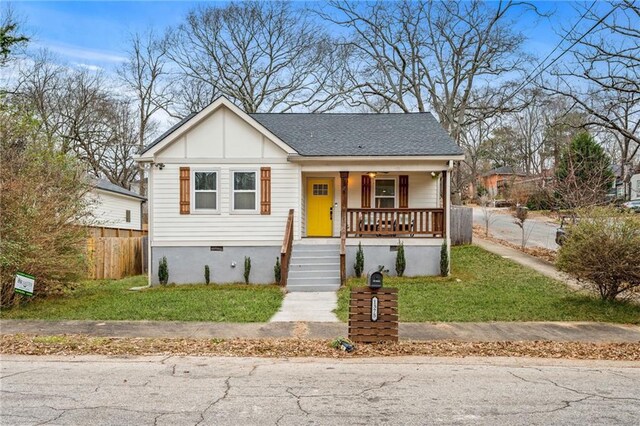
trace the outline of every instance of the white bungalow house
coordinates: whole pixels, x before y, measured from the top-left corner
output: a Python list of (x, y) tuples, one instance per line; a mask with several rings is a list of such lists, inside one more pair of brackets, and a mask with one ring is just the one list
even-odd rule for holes
[(354, 274), (354, 263), (359, 242), (363, 245), (366, 272), (382, 265), (393, 275), (398, 243), (402, 242), (405, 247), (407, 276), (439, 274), (441, 244), (449, 238), (449, 173), (455, 161), (463, 160), (463, 153), (430, 113), (396, 114), (293, 114), (246, 114), (223, 96), (201, 111), (184, 119), (147, 147), (137, 160), (148, 166), (150, 283), (157, 283), (158, 261), (167, 256), (170, 283), (203, 283), (205, 265), (209, 265), (213, 283), (243, 282), (244, 258), (251, 258), (250, 282), (255, 283), (273, 283), (275, 258), (282, 258), (283, 280), (289, 290), (335, 290), (346, 277)]
[(142, 230), (142, 205), (146, 199), (138, 194), (116, 185), (105, 179), (94, 179), (92, 182), (92, 189), (87, 195), (92, 214), (91, 225), (99, 227), (132, 230)]

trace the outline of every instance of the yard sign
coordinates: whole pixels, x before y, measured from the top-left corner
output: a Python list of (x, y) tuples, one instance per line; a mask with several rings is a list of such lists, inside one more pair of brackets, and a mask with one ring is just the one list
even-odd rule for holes
[(33, 294), (35, 279), (35, 277), (21, 272), (17, 272), (15, 280), (15, 292), (23, 295), (32, 296)]

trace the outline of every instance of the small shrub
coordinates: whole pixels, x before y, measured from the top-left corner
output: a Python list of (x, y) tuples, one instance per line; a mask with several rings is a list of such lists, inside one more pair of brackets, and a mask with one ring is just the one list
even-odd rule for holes
[(395, 269), (398, 277), (402, 277), (406, 268), (406, 261), (405, 256), (404, 247), (402, 242), (400, 242), (398, 246), (396, 258), (396, 262)]
[[(527, 242), (528, 236), (525, 229), (525, 223), (528, 217), (528, 208), (520, 206), (518, 206), (512, 215), (515, 219), (514, 222), (517, 226), (521, 228), (521, 247), (524, 251)], [(531, 232), (529, 229), (529, 234)]]
[(245, 257), (244, 262), (244, 278), (245, 284), (249, 284), (249, 280), (251, 268), (251, 258), (249, 257)]
[(276, 257), (276, 262), (274, 268), (274, 272), (275, 282), (278, 284), (282, 283), (281, 282), (281, 266), (279, 257)]
[(449, 275), (450, 265), (449, 260), (448, 245), (446, 241), (442, 244), (441, 248), (440, 257), (440, 272), (441, 276), (445, 277)]
[(160, 284), (165, 285), (168, 283), (169, 276), (169, 272), (167, 259), (166, 256), (163, 256), (159, 263), (158, 276)]
[(551, 194), (547, 190), (541, 189), (531, 194), (527, 201), (526, 207), (530, 210), (551, 210), (554, 206), (554, 200)]
[(557, 264), (560, 269), (572, 275), (577, 279), (595, 289), (603, 300), (615, 300), (619, 295), (630, 294), (640, 289), (640, 215), (620, 212), (613, 208), (596, 208), (588, 211), (579, 212), (580, 221), (568, 228), (565, 241), (559, 250)]
[(354, 265), (354, 269), (356, 277), (359, 278), (361, 277), (364, 269), (364, 253), (362, 248), (361, 243), (359, 243), (358, 248), (356, 255), (356, 260)]
[(208, 284), (210, 283), (210, 270), (209, 265), (205, 265), (204, 269), (204, 273), (205, 283)]

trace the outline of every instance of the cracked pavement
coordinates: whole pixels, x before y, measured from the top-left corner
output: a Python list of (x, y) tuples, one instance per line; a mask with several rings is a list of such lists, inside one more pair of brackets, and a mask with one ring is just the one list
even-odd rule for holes
[(490, 425), (543, 424), (584, 425), (638, 424), (640, 417), (640, 364), (631, 362), (582, 361), (517, 358), (442, 358), (415, 357), (341, 360), (309, 358), (283, 359), (166, 356), (136, 357), (81, 356), (66, 357), (1, 356), (0, 361), (0, 424), (23, 425), (255, 425), (352, 424), (482, 424)]

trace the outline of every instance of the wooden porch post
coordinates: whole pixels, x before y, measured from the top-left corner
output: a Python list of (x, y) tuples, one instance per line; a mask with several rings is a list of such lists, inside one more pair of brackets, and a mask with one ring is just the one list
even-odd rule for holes
[(450, 195), (449, 184), (449, 175), (448, 171), (442, 171), (443, 187), (443, 215), (444, 213), (443, 222), (443, 238), (448, 238), (449, 224)]
[(349, 171), (340, 171), (341, 185), (341, 219), (340, 236), (341, 240), (340, 253), (340, 275), (341, 285), (346, 284), (346, 236), (348, 197), (348, 181)]

